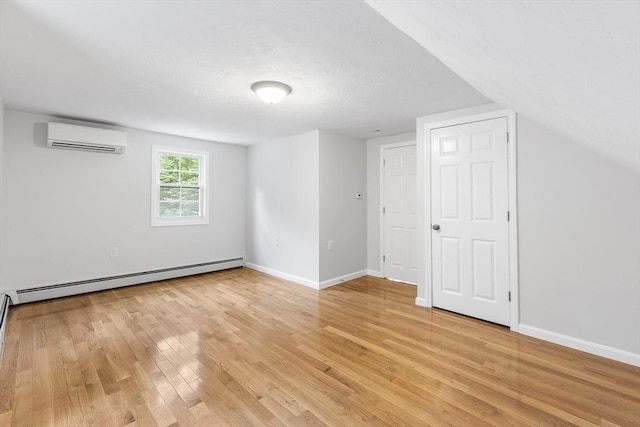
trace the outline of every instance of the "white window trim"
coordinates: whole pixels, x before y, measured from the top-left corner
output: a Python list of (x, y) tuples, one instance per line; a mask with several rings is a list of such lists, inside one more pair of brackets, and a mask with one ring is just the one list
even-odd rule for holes
[[(152, 149), (151, 209), (151, 226), (173, 226), (202, 225), (209, 224), (208, 185), (208, 177), (209, 153), (207, 152), (187, 149), (158, 146), (154, 145)], [(172, 154), (182, 156), (196, 156), (201, 157), (200, 178), (201, 186), (202, 190), (201, 195), (201, 216), (195, 217), (165, 218), (160, 218), (159, 213), (160, 186), (159, 179), (159, 156), (162, 154)]]

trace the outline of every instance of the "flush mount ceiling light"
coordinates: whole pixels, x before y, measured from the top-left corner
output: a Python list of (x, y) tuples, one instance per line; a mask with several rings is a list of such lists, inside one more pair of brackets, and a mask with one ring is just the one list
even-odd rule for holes
[(274, 81), (262, 81), (254, 83), (251, 87), (253, 91), (257, 93), (260, 98), (265, 102), (269, 104), (275, 104), (281, 101), (292, 92), (291, 87), (283, 83)]

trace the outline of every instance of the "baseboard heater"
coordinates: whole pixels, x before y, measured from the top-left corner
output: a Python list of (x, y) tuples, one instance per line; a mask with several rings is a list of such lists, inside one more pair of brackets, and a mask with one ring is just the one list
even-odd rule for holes
[(168, 268), (99, 278), (17, 290), (18, 303), (25, 303), (97, 291), (174, 278), (244, 266), (244, 258), (233, 258), (228, 259)]
[(8, 313), (10, 302), (11, 301), (9, 295), (3, 294), (0, 308), (0, 361), (2, 356), (4, 347), (4, 337), (6, 329)]

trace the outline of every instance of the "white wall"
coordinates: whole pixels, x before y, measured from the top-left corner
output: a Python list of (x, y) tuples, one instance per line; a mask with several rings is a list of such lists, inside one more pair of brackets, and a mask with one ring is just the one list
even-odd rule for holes
[(532, 121), (520, 116), (518, 122), (519, 153), (518, 160), (521, 323), (527, 325), (633, 353), (640, 354), (640, 174), (557, 134)]
[(4, 264), (2, 254), (2, 249), (5, 238), (4, 235), (4, 165), (4, 123), (5, 109), (1, 94), (0, 97), (0, 304), (4, 298), (4, 287), (2, 279), (2, 272), (4, 268)]
[(380, 264), (381, 250), (381, 235), (380, 210), (381, 204), (380, 197), (381, 193), (380, 184), (380, 154), (381, 146), (389, 144), (404, 142), (416, 142), (416, 132), (410, 132), (397, 135), (370, 139), (366, 141), (367, 173), (367, 266), (369, 273), (378, 276), (382, 276), (382, 268)]
[(282, 139), (260, 143), (247, 148), (247, 262), (264, 269), (288, 275), (293, 279), (315, 283), (319, 281), (319, 182), (319, 130)]
[[(367, 267), (366, 253), (367, 249), (366, 223), (367, 209), (365, 197), (366, 191), (366, 148), (365, 141), (340, 135), (322, 130), (320, 134), (319, 166), (320, 180), (320, 225), (319, 230), (320, 282), (366, 271)], [(334, 250), (328, 251), (328, 243), (331, 239), (334, 243)], [(361, 193), (364, 199), (355, 199), (355, 193)]]
[[(126, 154), (118, 155), (51, 149), (46, 147), (46, 122), (53, 121), (83, 124), (40, 115), (8, 110), (5, 117), (4, 165), (5, 179), (5, 231), (1, 257), (3, 262), (2, 281), (6, 289), (20, 289), (232, 258), (245, 256), (245, 147), (203, 141), (126, 128), (129, 140)], [(201, 150), (210, 152), (209, 188), (210, 194), (210, 225), (183, 227), (150, 227), (151, 149), (152, 144)], [(110, 247), (119, 247), (119, 258), (110, 258)]]

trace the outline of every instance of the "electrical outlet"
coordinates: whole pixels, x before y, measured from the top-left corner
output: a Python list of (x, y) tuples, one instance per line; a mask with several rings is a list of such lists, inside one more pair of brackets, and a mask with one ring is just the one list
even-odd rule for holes
[(328, 241), (328, 249), (329, 251), (333, 251), (334, 249), (334, 242), (335, 241), (332, 240)]
[(279, 237), (276, 237), (275, 240), (275, 246), (278, 247), (280, 243)]
[(117, 247), (112, 247), (110, 250), (110, 254), (111, 258), (114, 258), (119, 256), (119, 248)]

